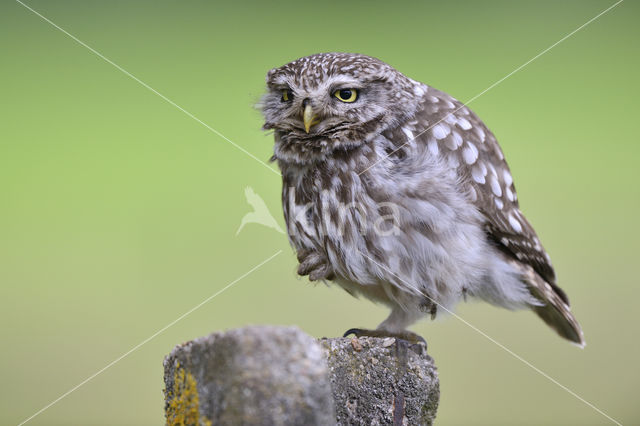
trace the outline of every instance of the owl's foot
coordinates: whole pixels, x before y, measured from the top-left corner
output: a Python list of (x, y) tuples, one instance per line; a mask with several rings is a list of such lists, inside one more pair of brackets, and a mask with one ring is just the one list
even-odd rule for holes
[(424, 345), (426, 351), (427, 343), (425, 339), (419, 335), (410, 331), (391, 332), (383, 329), (377, 329), (373, 330), (369, 329), (351, 328), (344, 333), (343, 337), (346, 337), (352, 334), (358, 337), (372, 337), (381, 338), (390, 337), (407, 342), (414, 345), (420, 344)]
[(324, 256), (312, 251), (304, 250), (298, 252), (297, 258), (300, 263), (297, 271), (300, 276), (308, 275), (311, 281), (326, 280), (331, 280), (335, 277), (332, 269)]

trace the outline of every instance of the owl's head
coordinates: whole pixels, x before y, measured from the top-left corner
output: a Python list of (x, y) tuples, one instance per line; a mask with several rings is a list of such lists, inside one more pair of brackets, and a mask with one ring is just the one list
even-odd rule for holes
[(426, 86), (405, 76), (389, 65), (375, 58), (359, 54), (339, 53), (324, 53), (301, 58), (278, 68), (269, 71), (266, 78), (268, 93), (264, 95), (260, 103), (265, 119), (264, 129), (274, 129), (276, 143), (274, 158), (287, 162), (306, 163), (321, 160), (337, 150), (348, 150), (367, 143), (384, 131), (397, 125), (415, 114), (420, 99), (426, 90)]

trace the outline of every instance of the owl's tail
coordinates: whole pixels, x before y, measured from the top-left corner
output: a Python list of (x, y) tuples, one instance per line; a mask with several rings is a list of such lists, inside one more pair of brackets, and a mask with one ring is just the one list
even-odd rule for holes
[(577, 320), (572, 313), (567, 299), (559, 288), (551, 285), (541, 278), (537, 273), (530, 269), (526, 275), (526, 281), (533, 296), (543, 303), (543, 305), (531, 307), (534, 311), (541, 319), (561, 336), (582, 348), (586, 345), (581, 327)]

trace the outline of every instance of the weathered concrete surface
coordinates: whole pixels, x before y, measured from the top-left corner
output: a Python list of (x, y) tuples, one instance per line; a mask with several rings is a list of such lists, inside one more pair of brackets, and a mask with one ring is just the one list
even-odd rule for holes
[(427, 355), (425, 346), (421, 344), (411, 345), (404, 341), (397, 341), (393, 338), (376, 338), (362, 337), (358, 339), (343, 338), (325, 339), (319, 341), (326, 352), (337, 415), (337, 424), (343, 425), (431, 425), (435, 418), (440, 395), (437, 371), (432, 358)]
[(432, 424), (439, 399), (439, 385), (435, 366), (422, 345), (412, 345), (390, 338), (341, 338), (316, 340), (294, 327), (255, 326), (214, 334), (177, 346), (165, 359), (165, 413), (168, 425), (375, 425), (382, 424), (409, 425)]
[(295, 327), (254, 326), (218, 333), (193, 340), (175, 348), (164, 361), (166, 394), (165, 414), (169, 425), (213, 424), (218, 425), (327, 425), (335, 422), (335, 414), (324, 353), (314, 339)]

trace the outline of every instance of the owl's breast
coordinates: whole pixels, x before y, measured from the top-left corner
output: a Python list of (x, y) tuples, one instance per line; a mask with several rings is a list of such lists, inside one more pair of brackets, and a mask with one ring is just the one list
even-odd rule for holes
[(392, 245), (402, 244), (402, 216), (407, 214), (406, 209), (390, 198), (387, 190), (378, 187), (380, 182), (374, 183), (366, 169), (366, 164), (373, 164), (367, 155), (374, 151), (364, 149), (323, 163), (306, 169), (283, 169), (283, 209), (289, 237), (292, 244), (299, 252), (311, 250), (318, 253), (328, 261), (337, 277), (365, 284), (379, 282), (378, 276), (371, 270), (369, 256), (382, 257), (387, 250), (394, 251)]
[[(293, 172), (289, 169), (284, 169), (283, 207), (291, 243), (299, 251), (312, 251), (324, 258), (334, 272), (337, 283), (346, 288), (344, 283), (349, 283), (349, 291), (362, 287), (365, 294), (381, 287), (400, 289), (404, 292), (420, 294), (425, 291), (447, 306), (461, 296), (463, 289), (472, 287), (474, 282), (481, 282), (486, 271), (487, 243), (478, 212), (457, 185), (457, 178), (443, 162), (417, 160), (424, 157), (399, 157), (385, 158), (385, 149), (380, 145), (358, 152), (356, 156), (347, 156)], [(406, 283), (419, 287), (418, 291)]]
[(366, 194), (355, 171), (351, 169), (348, 162), (325, 161), (312, 167), (286, 169), (283, 182), (283, 209), (291, 242), (298, 249), (311, 249), (326, 252), (343, 241), (353, 241), (353, 231), (365, 225), (362, 219), (369, 215), (364, 209)]

